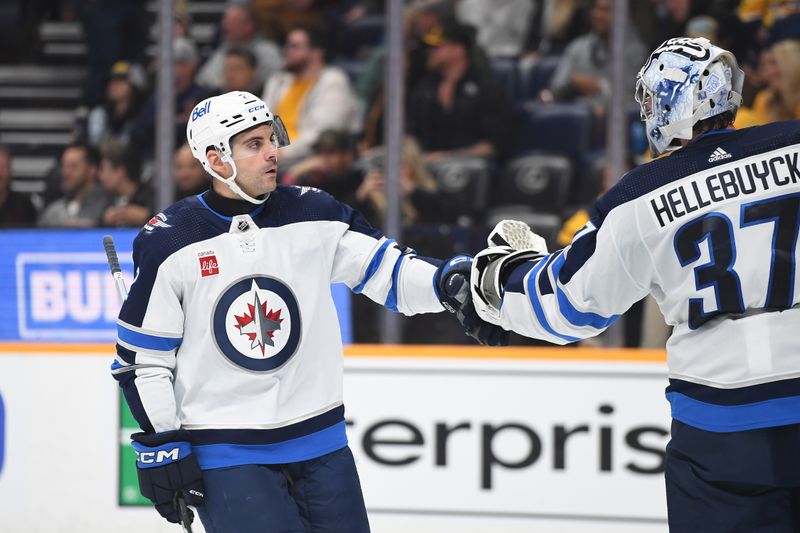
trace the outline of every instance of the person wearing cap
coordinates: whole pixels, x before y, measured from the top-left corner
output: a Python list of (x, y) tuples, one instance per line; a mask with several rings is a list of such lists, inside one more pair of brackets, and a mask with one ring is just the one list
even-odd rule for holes
[[(173, 56), (175, 76), (174, 80), (175, 100), (175, 133), (176, 145), (180, 145), (183, 135), (183, 129), (193, 107), (200, 101), (208, 96), (209, 90), (197, 84), (196, 77), (198, 61), (198, 54), (195, 46), (191, 40), (184, 38), (176, 38), (173, 42)], [(153, 150), (156, 110), (156, 95), (152, 94), (144, 108), (137, 118), (131, 133), (131, 141), (143, 155), (149, 156)]]
[[(181, 500), (195, 507), (207, 533), (305, 532), (310, 533), (369, 533), (369, 524), (355, 462), (349, 447), (344, 413), (342, 341), (330, 283), (342, 283), (393, 311), (409, 315), (439, 312), (457, 307), (467, 318), (475, 313), (465, 305), (470, 257), (447, 263), (420, 257), (372, 227), (358, 211), (316, 188), (277, 184), (278, 150), (290, 142), (281, 120), (255, 94), (233, 91), (201, 101), (191, 112), (185, 134), (192, 153), (213, 178), (210, 191), (183, 199), (151, 218), (133, 242), (133, 262), (137, 276), (119, 313), (116, 357), (111, 368), (142, 431), (132, 434), (140, 491), (169, 522), (190, 521), (181, 510)], [(476, 320), (471, 335), (488, 343), (508, 342), (503, 331)]]
[(86, 119), (84, 135), (89, 143), (98, 147), (105, 142), (129, 143), (132, 128), (136, 118), (141, 110), (143, 93), (146, 89), (146, 82), (144, 73), (140, 66), (132, 64), (126, 61), (119, 61), (112, 66), (109, 82), (106, 86), (105, 98), (103, 103), (93, 108)]
[(407, 130), (420, 144), (428, 162), (454, 157), (471, 157), (494, 158), (502, 156), (510, 141), (511, 106), (504, 89), (489, 73), (475, 67), (471, 59), (471, 52), (474, 45), (474, 33), (470, 27), (453, 23), (432, 29), (422, 40), (429, 48), (427, 60), (427, 73), (411, 91), (407, 112), (408, 126)]

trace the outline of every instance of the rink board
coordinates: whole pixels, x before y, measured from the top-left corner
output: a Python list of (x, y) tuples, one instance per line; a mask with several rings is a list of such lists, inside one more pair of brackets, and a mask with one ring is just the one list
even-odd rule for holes
[[(356, 457), (373, 529), (376, 533), (519, 532), (635, 531), (645, 533), (666, 532), (662, 453), (668, 437), (670, 411), (662, 393), (667, 381), (663, 352), (550, 348), (485, 349), (477, 347), (351, 346), (346, 349), (345, 399), (350, 445)], [(130, 488), (121, 477), (120, 463), (131, 429), (121, 420), (118, 389), (108, 371), (112, 354), (111, 345), (0, 344), (0, 532), (180, 531), (164, 522), (148, 507), (122, 504)]]

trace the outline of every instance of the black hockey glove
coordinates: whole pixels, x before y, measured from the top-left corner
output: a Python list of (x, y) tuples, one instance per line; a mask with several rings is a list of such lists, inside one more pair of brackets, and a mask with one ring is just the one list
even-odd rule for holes
[[(164, 518), (173, 523), (182, 523), (178, 498), (182, 497), (187, 505), (203, 505), (205, 491), (201, 471), (188, 439), (189, 435), (186, 430), (175, 430), (159, 433), (136, 433), (132, 435), (132, 444), (136, 452), (138, 477), (141, 494), (152, 501), (156, 509)], [(190, 524), (194, 514), (188, 510)]]
[(448, 311), (455, 314), (460, 323), (464, 328), (467, 335), (475, 339), (481, 344), (491, 346), (507, 346), (509, 341), (509, 332), (498, 326), (485, 321), (478, 316), (473, 305), (469, 282), (472, 260), (470, 256), (456, 256), (438, 266), (434, 278), (434, 284), (439, 300)]

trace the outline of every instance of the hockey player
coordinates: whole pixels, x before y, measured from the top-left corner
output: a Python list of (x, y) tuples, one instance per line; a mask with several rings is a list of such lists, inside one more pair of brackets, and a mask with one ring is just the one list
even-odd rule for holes
[(520, 223), (504, 222), (490, 237), (490, 247), (475, 255), (471, 294), (480, 317), (524, 335), (563, 345), (599, 334), (646, 294), (653, 294), (673, 332), (666, 346), (670, 381), (666, 394), (672, 410), (672, 438), (666, 449), (666, 488), (671, 532), (800, 532), (800, 285), (798, 277), (800, 214), (800, 122), (783, 122), (736, 131), (731, 126), (740, 103), (743, 75), (733, 55), (703, 39), (670, 39), (656, 49), (638, 74), (636, 94), (653, 155), (670, 154), (630, 171), (594, 205), (591, 218), (566, 248), (549, 254), (538, 237), (520, 232)]
[[(318, 189), (276, 185), (277, 149), (289, 143), (284, 127), (259, 98), (245, 92), (231, 92), (202, 101), (192, 110), (186, 133), (193, 154), (214, 179), (210, 191), (182, 200), (150, 219), (133, 243), (135, 280), (119, 315), (117, 353), (112, 369), (143, 432), (133, 434), (141, 491), (168, 521), (179, 522), (178, 495), (196, 507), (208, 533), (323, 532), (357, 533), (369, 531), (359, 480), (347, 442), (342, 395), (343, 349), (329, 284), (340, 281), (384, 306), (407, 315), (444, 310), (437, 293), (448, 307), (462, 309), (470, 292), (466, 282), (471, 259), (463, 256), (437, 267), (374, 230), (359, 213)], [(504, 341), (501, 328), (482, 323), (468, 306), (464, 320), (473, 322), (472, 335), (489, 344)]]

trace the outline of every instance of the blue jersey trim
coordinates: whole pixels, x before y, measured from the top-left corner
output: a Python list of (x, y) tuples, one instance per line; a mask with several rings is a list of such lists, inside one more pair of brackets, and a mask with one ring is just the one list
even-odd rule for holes
[(671, 378), (670, 383), (666, 390), (667, 393), (679, 393), (695, 400), (718, 405), (731, 405), (750, 404), (783, 397), (800, 396), (800, 378), (784, 379), (776, 381), (731, 389), (723, 389), (694, 383), (683, 380)]
[[(580, 327), (587, 326), (602, 330), (614, 323), (618, 319), (620, 315), (613, 315), (610, 317), (605, 317), (593, 312), (586, 312), (578, 310), (572, 303), (561, 288), (557, 282), (556, 291), (559, 311), (572, 325)], [(563, 254), (552, 262), (551, 270), (553, 278), (558, 280), (560, 271), (565, 262), (565, 258)]]
[(163, 337), (141, 333), (128, 329), (117, 323), (118, 338), (127, 344), (144, 349), (169, 352), (177, 348), (182, 343), (182, 338)]
[[(196, 195), (197, 198), (204, 207), (219, 218), (229, 222), (233, 221), (233, 217), (223, 215), (210, 207), (202, 196), (203, 193)], [(266, 205), (266, 201), (258, 206), (247, 214), (251, 216), (251, 218), (257, 216), (264, 209)]]
[[(555, 331), (549, 324), (543, 310), (536, 291), (536, 275), (546, 263), (543, 257), (533, 269), (529, 275), (527, 283), (528, 292), (528, 296), (533, 308), (535, 314), (540, 324), (546, 331), (552, 335), (568, 342), (575, 342), (581, 340), (580, 338), (563, 335)], [(547, 271), (544, 271), (542, 275), (547, 275)]]
[(365, 273), (364, 277), (359, 285), (352, 290), (356, 293), (361, 293), (368, 282), (377, 271), (382, 261), (386, 251), (391, 245), (396, 242), (392, 239), (387, 239), (380, 247), (371, 260)]
[(400, 269), (405, 258), (402, 254), (397, 260), (394, 266), (392, 276), (392, 283), (384, 305), (393, 312), (398, 312), (397, 303), (397, 292), (399, 281), (399, 275)]
[(253, 445), (274, 444), (306, 436), (332, 426), (344, 420), (344, 406), (340, 405), (328, 411), (308, 419), (286, 426), (269, 429), (205, 429), (189, 430), (191, 441), (195, 446), (201, 445), (222, 444)]
[(800, 396), (777, 398), (754, 403), (738, 405), (718, 405), (699, 401), (677, 392), (668, 392), (666, 396), (671, 405), (672, 417), (691, 426), (708, 431), (717, 432), (732, 432), (800, 423)]
[(345, 420), (312, 434), (278, 443), (268, 444), (239, 445), (235, 444), (217, 444), (194, 446), (194, 452), (197, 458), (201, 470), (205, 470), (247, 464), (285, 464), (308, 460), (327, 454), (347, 446), (346, 425)]

